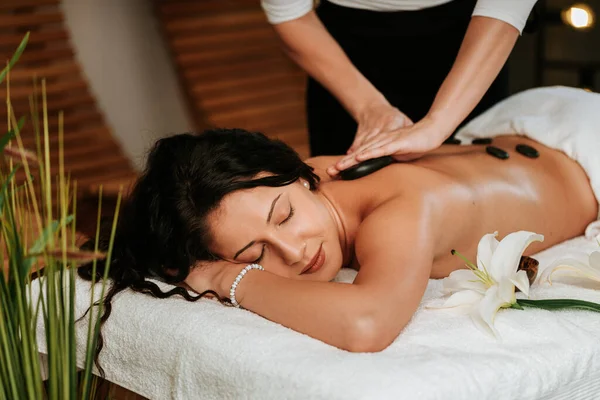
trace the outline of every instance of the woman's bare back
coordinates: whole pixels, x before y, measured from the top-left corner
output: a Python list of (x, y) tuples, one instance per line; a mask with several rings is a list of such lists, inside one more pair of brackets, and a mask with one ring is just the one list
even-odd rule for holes
[[(434, 278), (446, 276), (453, 270), (463, 267), (462, 260), (450, 255), (450, 249), (457, 249), (474, 261), (478, 241), (484, 234), (498, 231), (500, 237), (517, 230), (528, 230), (543, 234), (545, 242), (532, 244), (525, 254), (531, 254), (583, 233), (587, 225), (598, 217), (598, 203), (592, 192), (587, 176), (579, 165), (562, 153), (522, 137), (505, 136), (494, 139), (493, 145), (510, 153), (509, 159), (502, 160), (487, 154), (485, 145), (460, 146), (447, 145), (416, 161), (393, 164), (368, 176), (352, 181), (331, 181), (324, 171), (337, 157), (318, 157), (307, 161), (323, 179), (321, 190), (346, 214), (346, 218), (362, 220), (377, 207), (393, 199), (405, 199), (410, 202), (416, 198), (431, 202), (437, 210), (435, 225), (444, 239), (436, 245), (435, 259), (431, 275)], [(516, 144), (526, 144), (538, 150), (539, 158), (529, 158), (515, 151)], [(403, 221), (388, 221), (401, 224)]]

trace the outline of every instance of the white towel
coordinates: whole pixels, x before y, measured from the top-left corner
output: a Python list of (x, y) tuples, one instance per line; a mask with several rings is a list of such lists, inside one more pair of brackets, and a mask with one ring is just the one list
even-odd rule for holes
[[(467, 316), (423, 307), (442, 302), (441, 281), (431, 280), (421, 306), (408, 326), (390, 347), (380, 353), (354, 354), (338, 349), (269, 321), (251, 312), (222, 306), (211, 299), (190, 303), (178, 298), (158, 299), (129, 291), (123, 292), (115, 298), (113, 313), (104, 327), (105, 346), (100, 359), (109, 380), (152, 399), (483, 399), (592, 399), (600, 392), (600, 314), (585, 311), (501, 310), (496, 319), (496, 326), (502, 336), (501, 342), (478, 331)], [(594, 240), (579, 237), (536, 255), (542, 268), (558, 257), (573, 256), (582, 257), (600, 248)], [(577, 298), (600, 302), (600, 291), (556, 282), (553, 287), (533, 288), (531, 298)], [(81, 314), (87, 306), (89, 283), (79, 280), (77, 289), (78, 309)], [(343, 270), (337, 278), (351, 283), (355, 271)], [(83, 339), (86, 327), (83, 323), (77, 331), (79, 340)]]
[(516, 134), (529, 137), (551, 148), (562, 151), (568, 156), (579, 163), (587, 174), (596, 197), (600, 204), (600, 94), (570, 87), (555, 86), (530, 89), (509, 97), (500, 102), (468, 123), (457, 132), (456, 137), (468, 145), (474, 139)]

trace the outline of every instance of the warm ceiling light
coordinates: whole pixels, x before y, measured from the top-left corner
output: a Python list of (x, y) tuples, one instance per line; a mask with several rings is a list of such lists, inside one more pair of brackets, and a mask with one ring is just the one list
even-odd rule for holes
[(593, 10), (586, 4), (580, 3), (582, 4), (576, 4), (563, 11), (561, 14), (562, 19), (564, 23), (578, 29), (582, 30), (590, 28), (594, 25), (595, 20), (595, 16)]

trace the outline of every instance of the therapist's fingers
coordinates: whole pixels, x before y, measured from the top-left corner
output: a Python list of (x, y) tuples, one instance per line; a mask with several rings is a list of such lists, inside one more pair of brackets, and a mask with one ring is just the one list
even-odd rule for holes
[(378, 143), (376, 143), (368, 148), (357, 154), (356, 159), (360, 162), (369, 159), (391, 155), (398, 160), (402, 158), (411, 158), (412, 156), (410, 150), (407, 145), (407, 141), (402, 138), (396, 138), (398, 139), (385, 141)]
[[(356, 154), (356, 161), (361, 162), (369, 159), (381, 157), (389, 155), (393, 155), (393, 151), (390, 150), (390, 146), (398, 140), (391, 138), (386, 138), (385, 140), (381, 140), (373, 143), (363, 149)], [(401, 144), (395, 147), (399, 148), (404, 148), (405, 146)]]
[(335, 166), (331, 166), (327, 168), (326, 172), (332, 177), (336, 177), (339, 173), (340, 172)]
[(379, 129), (380, 130), (373, 131), (363, 137), (359, 144), (355, 150), (356, 152), (360, 146), (361, 147), (367, 143), (368, 143), (374, 139), (380, 134), (381, 130)]
[(366, 141), (373, 137), (379, 133), (381, 129), (378, 127), (372, 127), (368, 128), (359, 129), (352, 144), (348, 150), (346, 154), (350, 154), (354, 152)]
[(356, 160), (356, 154), (358, 153), (353, 153), (343, 158), (336, 163), (331, 167), (333, 172), (333, 168), (339, 172), (358, 164), (359, 160)]
[(414, 125), (414, 123), (411, 119), (406, 116), (405, 117), (405, 122), (402, 128), (407, 128), (413, 125)]
[(358, 161), (362, 161), (366, 159), (360, 156), (360, 154), (364, 153), (366, 150), (382, 146), (382, 145), (390, 143), (394, 139), (393, 135), (389, 134), (380, 135), (371, 139), (370, 141), (366, 142), (360, 147), (356, 150), (354, 154)]
[(357, 155), (356, 160), (359, 162), (361, 162), (369, 159), (376, 158), (394, 154), (394, 151), (390, 149), (391, 144), (387, 144), (376, 147), (372, 147), (363, 151)]
[(384, 134), (389, 132), (390, 133), (396, 130), (409, 127), (414, 124), (411, 119), (396, 109), (395, 110), (396, 114), (384, 121), (382, 126), (368, 130), (368, 129), (361, 130), (355, 139), (351, 147), (346, 154), (350, 154), (354, 152), (358, 152), (360, 148), (377, 139)]
[(412, 124), (411, 120), (397, 108), (391, 105), (387, 101), (371, 105), (363, 109), (357, 118), (358, 128), (353, 142), (347, 152), (348, 155), (356, 152), (358, 148), (374, 138), (379, 136), (384, 133), (390, 132)]
[[(363, 156), (365, 149), (371, 149), (371, 147), (365, 148), (361, 147), (361, 150), (351, 154), (341, 159), (333, 166), (337, 171), (341, 171), (352, 167), (357, 164), (370, 158), (374, 158), (374, 156)], [(377, 142), (377, 147), (382, 146), (390, 142), (391, 138), (384, 138)], [(377, 152), (373, 154), (378, 154)]]

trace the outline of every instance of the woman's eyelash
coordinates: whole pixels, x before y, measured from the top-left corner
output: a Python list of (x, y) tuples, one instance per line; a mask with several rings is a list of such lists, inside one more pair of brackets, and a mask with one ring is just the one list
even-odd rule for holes
[(289, 221), (290, 219), (294, 214), (295, 209), (290, 204), (290, 210), (289, 215), (279, 224), (281, 225)]
[[(279, 224), (281, 225), (285, 223), (290, 220), (290, 219), (294, 214), (295, 209), (290, 204), (290, 210), (289, 215)], [(259, 263), (262, 259), (264, 255), (265, 249), (265, 244), (264, 246), (263, 244), (262, 249), (260, 256), (252, 263)]]
[(260, 256), (254, 261), (252, 262), (255, 263), (259, 263), (262, 259), (264, 255), (265, 249), (265, 244), (264, 246), (263, 244), (262, 249)]

